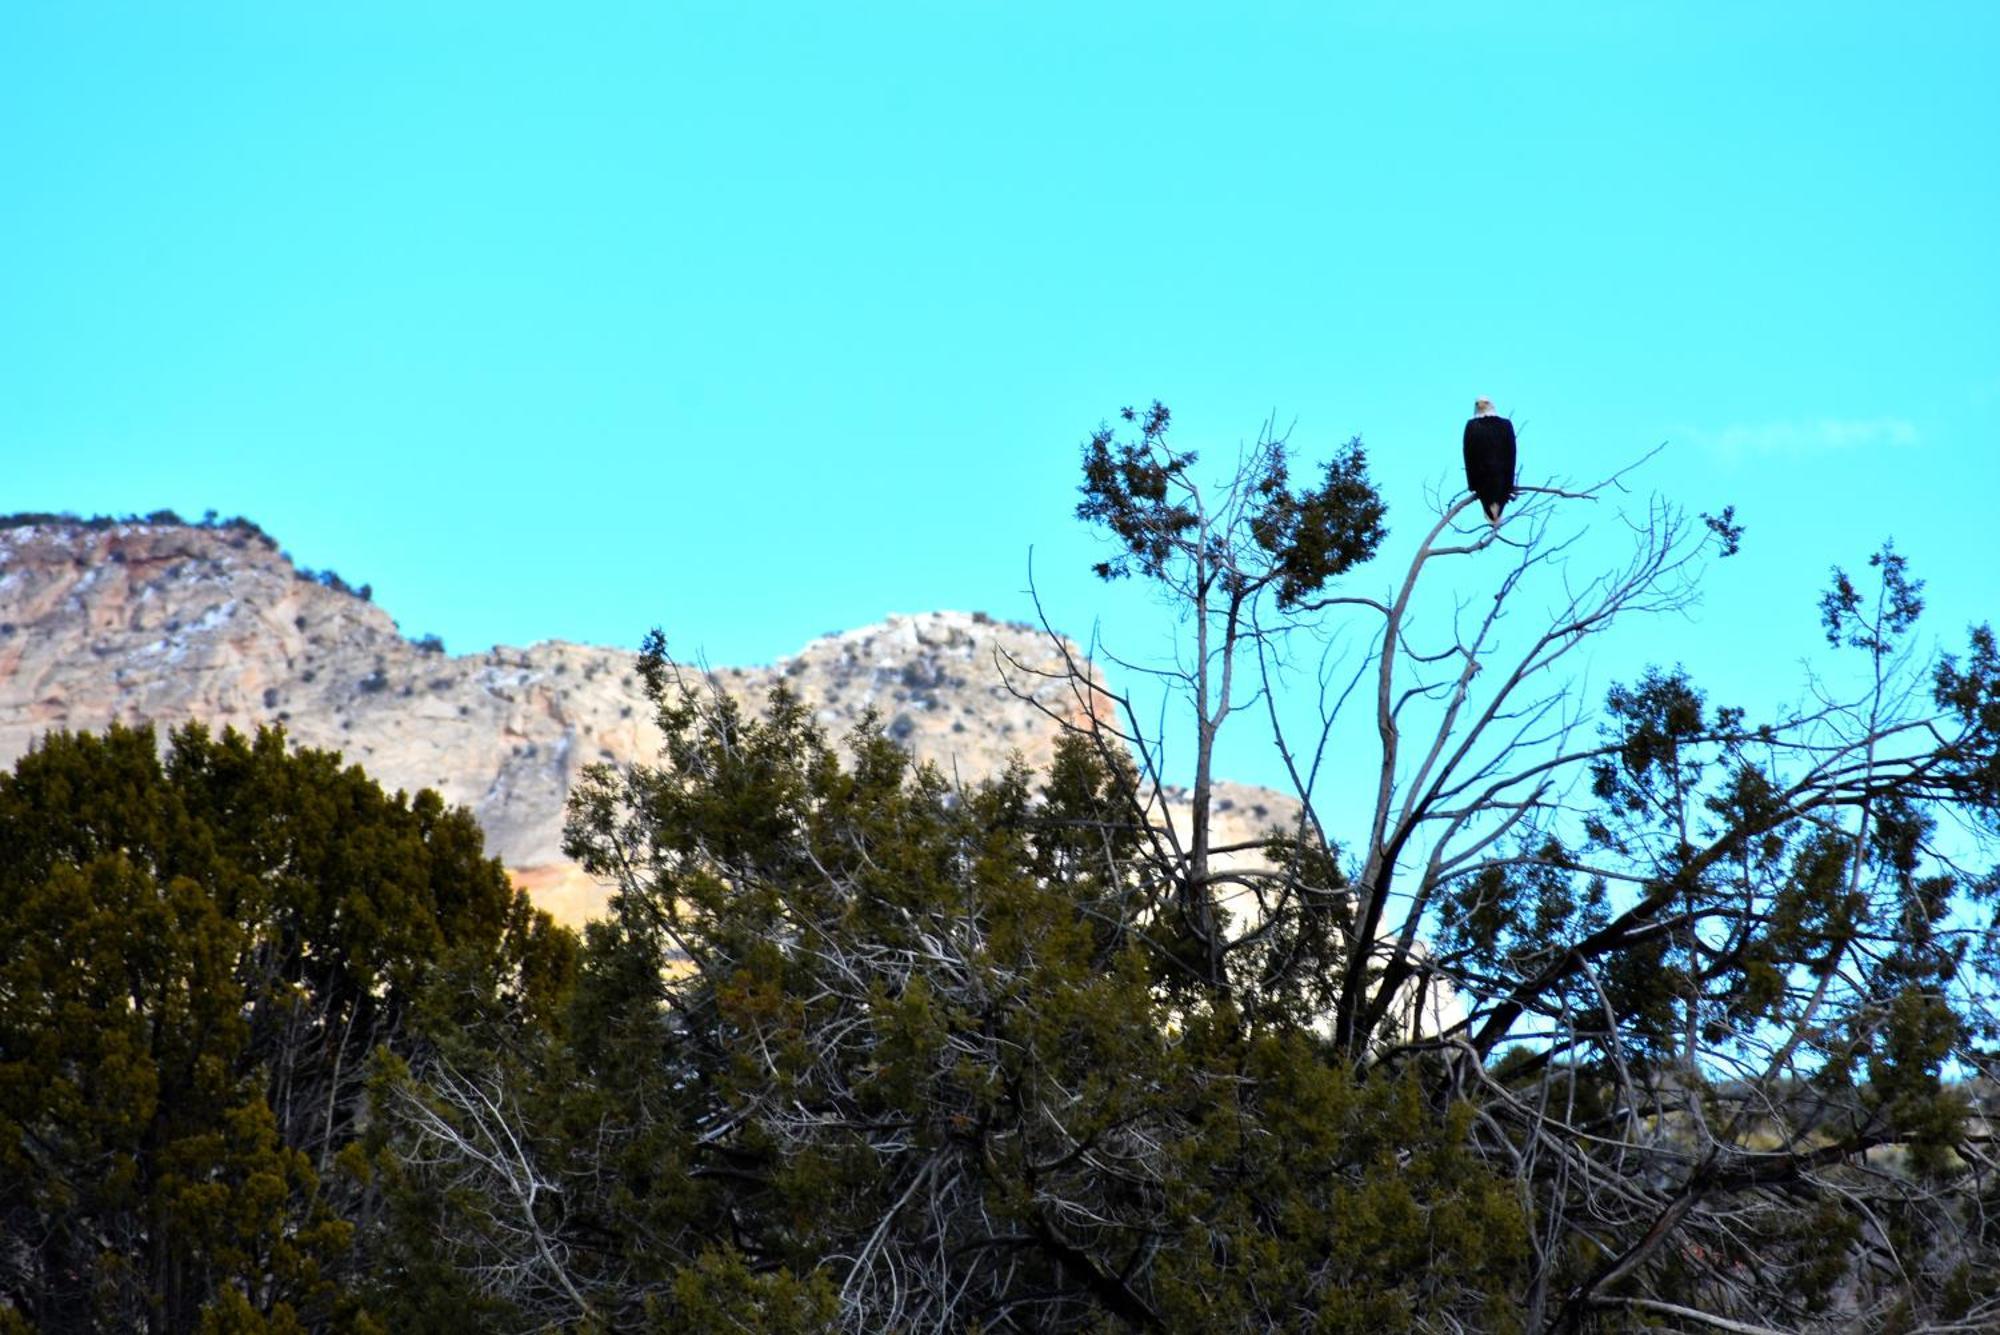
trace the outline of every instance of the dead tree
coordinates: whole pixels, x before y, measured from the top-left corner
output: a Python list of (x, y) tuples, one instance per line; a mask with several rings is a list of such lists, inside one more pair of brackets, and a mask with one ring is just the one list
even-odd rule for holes
[[(1218, 487), (1205, 487), (1158, 404), (1086, 442), (1081, 516), (1106, 530), (1117, 550), (1096, 572), (1153, 580), (1180, 610), (1183, 637), (1172, 665), (1145, 669), (1178, 694), (1152, 726), (1128, 694), (1098, 740), (1138, 759), (1141, 814), (1168, 779), (1156, 762), (1167, 732), (1192, 740), (1194, 801), (1188, 830), (1155, 835), (1149, 849), (1205, 959), (1207, 988), (1249, 1005), (1261, 989), (1319, 997), (1332, 1060), (1423, 1070), (1439, 1097), (1476, 1108), (1482, 1152), (1511, 1167), (1536, 1210), (1538, 1263), (1523, 1299), (1533, 1329), (1581, 1329), (1610, 1309), (1744, 1330), (1885, 1318), (1955, 1320), (1995, 1298), (1967, 1276), (1990, 1272), (1992, 1182), (1983, 1097), (1990, 1071), (1994, 874), (1972, 861), (1990, 850), (2000, 767), (2000, 657), (1983, 627), (1962, 658), (1925, 656), (1911, 638), (1922, 588), (1888, 546), (1871, 558), (1872, 589), (1839, 574), (1821, 607), (1831, 646), (1861, 658), (1863, 672), (1815, 682), (1806, 704), (1762, 721), (1710, 701), (1681, 668), (1655, 668), (1596, 704), (1582, 695), (1577, 652), (1622, 622), (1688, 610), (1703, 566), (1741, 537), (1732, 512), (1698, 517), (1627, 490), (1631, 467), (1589, 485), (1529, 485), (1501, 528), (1459, 522), (1471, 498), (1441, 500), (1401, 575), (1378, 596), (1341, 581), (1381, 543), (1383, 510), (1353, 442), (1312, 490), (1292, 491), (1286, 442), (1265, 432)], [(1260, 871), (1216, 870), (1207, 799), (1218, 732), (1248, 713), (1261, 713), (1303, 813)], [(1331, 942), (1271, 957), (1272, 924), (1332, 889), (1344, 907), (1320, 920)], [(1318, 726), (1296, 736), (1287, 695), (1300, 645), (1317, 643)], [(1450, 1019), (1427, 1028), (1407, 1022), (1412, 996), (1449, 997)], [(1244, 882), (1262, 911), (1233, 921), (1219, 906)], [(1373, 800), (1325, 810), (1330, 773)], [(1328, 645), (1360, 638), (1370, 647), (1351, 668)], [(1625, 539), (1622, 557), (1590, 556), (1608, 530)], [(1345, 849), (1336, 874), (1297, 851)]]

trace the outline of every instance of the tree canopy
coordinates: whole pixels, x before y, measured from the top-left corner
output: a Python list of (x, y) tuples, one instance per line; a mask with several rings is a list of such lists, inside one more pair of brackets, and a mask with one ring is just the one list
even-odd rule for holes
[(675, 676), (656, 639), (644, 664), (668, 746), (659, 766), (596, 774), (574, 800), (572, 849), (620, 886), (610, 920), (591, 929), (565, 1047), (511, 1071), (419, 1070), (404, 1120), (409, 1151), (457, 1199), (481, 1202), (453, 1245), (528, 1326), (688, 1329), (1210, 1329), (1400, 1330), (1448, 1320), (1501, 1330), (1528, 1246), (1519, 1204), (1506, 1179), (1468, 1157), (1466, 1108), (1429, 1105), (1418, 1080), (1371, 1080), (1323, 1057), (1310, 1029), (1286, 1017), (1251, 1022), (1222, 997), (1189, 988), (1160, 884), (1147, 875), (1130, 814), (1132, 773), (1074, 736), (1042, 777), (1020, 770), (960, 791), (867, 727), (839, 753), (782, 689), (761, 719)]
[[(0, 1325), (238, 1329), (1268, 1331), (1974, 1330), (2000, 1324), (2000, 1184), (1992, 1149), (2000, 815), (2000, 647), (1983, 625), (1948, 655), (1919, 639), (1925, 586), (1890, 543), (1828, 580), (1824, 655), (1790, 707), (1763, 714), (1715, 698), (1694, 665), (1657, 661), (1588, 696), (1574, 665), (1614, 626), (1691, 608), (1706, 566), (1737, 551), (1743, 525), (1632, 492), (1630, 476), (1525, 485), (1497, 529), (1448, 496), (1407, 529), (1408, 557), (1379, 574), (1390, 515), (1355, 440), (1309, 471), (1268, 435), (1209, 480), (1157, 404), (1088, 435), (1078, 511), (1110, 544), (1097, 575), (1151, 581), (1169, 601), (1174, 651), (1149, 672), (1170, 705), (1111, 691), (1064, 640), (1078, 701), (1049, 767), (962, 785), (911, 759), (874, 725), (831, 739), (782, 687), (752, 710), (677, 667), (656, 631), (638, 663), (665, 745), (655, 764), (589, 769), (571, 799), (566, 848), (616, 893), (580, 944), (533, 913), (434, 794), (392, 798), (330, 756), (190, 728), (159, 758), (149, 733), (52, 737), (0, 789)], [(1252, 841), (1219, 842), (1212, 793), (1221, 738), (1259, 729), (1298, 803)], [(1184, 806), (1163, 759), (1189, 757)]]
[[(865, 729), (840, 748), (782, 691), (756, 716), (679, 674), (656, 634), (641, 663), (667, 745), (658, 765), (595, 772), (573, 800), (570, 849), (619, 890), (584, 952), (565, 1040), (467, 1068), (414, 1072), (400, 1134), (436, 1189), (477, 1204), (450, 1260), (527, 1328), (1429, 1330), (1948, 1328), (1996, 1313), (1987, 1110), (1994, 877), (1972, 862), (1995, 818), (2000, 663), (1983, 628), (1962, 655), (1927, 661), (1911, 646), (1922, 587), (1888, 546), (1859, 581), (1837, 572), (1822, 610), (1831, 645), (1858, 663), (1853, 690), (1767, 720), (1712, 701), (1685, 666), (1660, 665), (1588, 702), (1567, 670), (1579, 648), (1620, 621), (1689, 608), (1704, 563), (1734, 553), (1744, 534), (1731, 509), (1696, 521), (1658, 497), (1623, 516), (1630, 552), (1599, 572), (1571, 564), (1575, 535), (1626, 483), (1528, 486), (1497, 533), (1446, 499), (1385, 593), (1356, 586), (1385, 535), (1387, 510), (1353, 441), (1299, 489), (1287, 441), (1262, 438), (1209, 486), (1158, 404), (1085, 441), (1080, 515), (1112, 543), (1098, 575), (1155, 581), (1173, 603), (1180, 642), (1163, 679), (1186, 711), (1078, 709), (1052, 769), (957, 789)], [(1224, 728), (1261, 725), (1295, 785), (1301, 814), (1248, 847), (1216, 844), (1210, 808), (1215, 747)], [(1193, 761), (1192, 818), (1174, 818), (1159, 758), (1180, 726)], [(1345, 679), (1299, 655), (1359, 626), (1374, 646)], [(1297, 677), (1321, 684), (1318, 731), (1299, 736), (1275, 703)], [(1332, 767), (1358, 770), (1373, 802), (1330, 809), (1317, 797)], [(1079, 703), (1102, 698), (1089, 664), (1073, 660)], [(1358, 707), (1365, 747), (1338, 727)]]
[(364, 1143), (368, 1080), (376, 1053), (413, 1049), (423, 1023), (452, 1028), (487, 1012), (533, 1015), (564, 986), (575, 952), (566, 935), (513, 891), (466, 812), (448, 811), (434, 793), (392, 797), (330, 753), (288, 750), (281, 732), (214, 737), (197, 725), (175, 732), (163, 757), (151, 731), (114, 726), (102, 735), (54, 733), (0, 779), (0, 1219), (0, 1320), (49, 1331), (378, 1329), (367, 1234), (384, 1216)]
[[(1665, 1317), (1723, 1328), (1911, 1328), (1996, 1319), (1991, 1130), (1995, 877), (1990, 838), (2000, 811), (2000, 666), (1990, 628), (1973, 627), (1959, 655), (1928, 655), (1915, 636), (1923, 585), (1887, 543), (1858, 580), (1837, 567), (1820, 608), (1829, 646), (1846, 657), (1803, 685), (1804, 705), (1763, 719), (1711, 699), (1684, 665), (1654, 665), (1591, 707), (1565, 669), (1579, 648), (1622, 621), (1691, 607), (1704, 559), (1735, 554), (1744, 532), (1729, 507), (1697, 524), (1664, 498), (1620, 514), (1629, 554), (1596, 572), (1571, 560), (1588, 513), (1626, 494), (1626, 480), (1530, 486), (1500, 531), (1457, 522), (1471, 498), (1444, 501), (1406, 566), (1380, 596), (1326, 579), (1274, 581), (1265, 497), (1285, 494), (1285, 442), (1261, 439), (1220, 487), (1203, 488), (1167, 438), (1168, 414), (1156, 405), (1086, 443), (1081, 517), (1103, 527), (1116, 555), (1098, 571), (1156, 580), (1184, 610), (1185, 641), (1165, 677), (1186, 699), (1197, 771), (1195, 830), (1153, 839), (1151, 856), (1210, 966), (1208, 984), (1246, 1002), (1300, 967), (1320, 986), (1332, 1060), (1374, 1078), (1420, 1078), (1432, 1108), (1474, 1107), (1473, 1156), (1520, 1188), (1535, 1246), (1516, 1300), (1529, 1328), (1572, 1329)], [(1338, 632), (1372, 638), (1372, 650), (1347, 674), (1317, 662), (1318, 725), (1301, 734), (1270, 708), (1271, 741), (1302, 799), (1299, 846), (1345, 840), (1347, 879), (1323, 940), (1272, 965), (1272, 932), (1291, 933), (1324, 891), (1282, 855), (1257, 868), (1217, 868), (1205, 843), (1201, 791), (1219, 730), (1245, 705), (1277, 701), (1309, 646)], [(1331, 810), (1316, 797), (1329, 764), (1372, 775), (1373, 806)], [(1163, 738), (1127, 700), (1124, 729), (1099, 728), (1103, 748), (1154, 757)], [(1319, 512), (1333, 525), (1379, 524), (1379, 511), (1352, 503)], [(1446, 1018), (1413, 1027), (1412, 991), (1448, 1001)], [(1352, 708), (1368, 726), (1340, 731)]]

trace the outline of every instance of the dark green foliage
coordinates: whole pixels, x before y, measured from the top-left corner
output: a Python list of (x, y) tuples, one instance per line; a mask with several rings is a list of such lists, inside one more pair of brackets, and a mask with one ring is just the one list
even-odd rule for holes
[[(1260, 1017), (1185, 983), (1132, 818), (1130, 774), (1072, 737), (1038, 786), (1023, 770), (959, 793), (867, 727), (839, 754), (781, 689), (758, 720), (724, 698), (683, 694), (656, 639), (643, 665), (668, 743), (660, 767), (592, 774), (573, 800), (571, 848), (620, 887), (612, 918), (592, 929), (562, 1045), (516, 1049), (494, 1064), (418, 1069), (401, 1126), (402, 1159), (462, 1211), (447, 1233), (459, 1268), (507, 1278), (487, 1290), (529, 1322), (594, 1322), (615, 1329), (1412, 1330), (1451, 1314), (1486, 1329), (1511, 1329), (1504, 1296), (1517, 1281), (1527, 1237), (1513, 1190), (1467, 1154), (1465, 1113), (1412, 1079), (1357, 1073), (1330, 1056), (1281, 957), (1312, 959), (1332, 930), (1308, 919), (1276, 935)], [(502, 1143), (505, 1123), (527, 1148), (506, 1174), (466, 1149)], [(1326, 852), (1295, 853), (1301, 873), (1337, 888), (1339, 873)], [(513, 1087), (520, 1104), (504, 1119), (475, 1090)], [(529, 1206), (507, 1184), (525, 1175), (550, 1186)]]
[(1284, 444), (1274, 441), (1270, 460), (1254, 483), (1259, 505), (1249, 521), (1256, 544), (1275, 561), (1278, 574), (1276, 604), (1286, 610), (1323, 588), (1332, 578), (1371, 558), (1387, 532), (1382, 523), (1386, 509), (1367, 475), (1365, 453), (1357, 436), (1324, 465), (1324, 476), (1317, 488), (1295, 493), (1288, 489), (1289, 461)]
[(1319, 486), (1294, 493), (1290, 488), (1290, 457), (1284, 440), (1260, 439), (1252, 460), (1237, 481), (1242, 524), (1262, 560), (1254, 570), (1244, 560), (1249, 551), (1231, 545), (1227, 524), (1212, 527), (1202, 513), (1192, 469), (1199, 462), (1196, 453), (1177, 451), (1167, 443), (1172, 413), (1157, 401), (1143, 412), (1126, 407), (1120, 420), (1137, 428), (1137, 438), (1123, 441), (1111, 426), (1100, 427), (1085, 444), (1079, 518), (1108, 530), (1122, 550), (1094, 568), (1106, 580), (1137, 574), (1156, 580), (1167, 578), (1176, 559), (1191, 552), (1234, 597), (1249, 594), (1252, 586), (1273, 585), (1279, 610), (1290, 610), (1339, 575), (1371, 557), (1386, 534), (1383, 503), (1367, 475), (1365, 455), (1358, 437), (1325, 464)]
[(466, 1022), (490, 1007), (534, 1016), (567, 978), (574, 947), (512, 890), (465, 813), (446, 810), (434, 793), (392, 798), (330, 753), (288, 752), (280, 732), (213, 737), (191, 725), (159, 756), (151, 732), (115, 727), (102, 736), (53, 734), (0, 783), (0, 1307), (47, 1331), (98, 1329), (208, 1330), (370, 1329), (368, 1237), (382, 1223), (365, 1162), (351, 1153), (362, 1130), (371, 1054), (412, 1045), (419, 1011), (437, 1026)]
[[(1517, 1182), (1540, 1240), (1518, 1303), (1534, 1327), (1569, 1331), (1669, 1315), (1784, 1324), (1814, 1316), (1867, 1329), (1969, 1308), (1957, 1275), (2000, 1264), (1982, 1238), (1992, 1110), (1972, 1093), (1994, 1071), (1997, 874), (1966, 827), (2000, 828), (2000, 649), (1977, 627), (1968, 653), (1926, 670), (1911, 644), (1924, 586), (1887, 544), (1859, 583), (1837, 568), (1819, 613), (1841, 663), (1812, 680), (1809, 708), (1761, 722), (1708, 700), (1685, 667), (1655, 668), (1609, 692), (1595, 722), (1542, 674), (1621, 614), (1686, 607), (1692, 561), (1737, 551), (1744, 529), (1729, 506), (1695, 524), (1662, 500), (1626, 517), (1635, 543), (1629, 564), (1587, 576), (1566, 569), (1557, 508), (1616, 488), (1527, 487), (1504, 530), (1466, 532), (1446, 505), (1392, 595), (1323, 588), (1374, 552), (1381, 513), (1355, 450), (1314, 494), (1291, 496), (1283, 446), (1265, 439), (1219, 481), (1193, 477), (1194, 456), (1169, 448), (1167, 413), (1124, 413), (1136, 437), (1101, 428), (1085, 446), (1082, 516), (1116, 545), (1097, 574), (1147, 578), (1171, 601), (1181, 630), (1160, 678), (1184, 690), (1184, 733), (1130, 718), (1149, 758), (1177, 744), (1193, 766), (1191, 832), (1151, 851), (1154, 882), (1171, 888), (1148, 928), (1172, 968), (1161, 985), (1191, 1005), (1223, 994), (1242, 1015), (1314, 1016), (1358, 1070), (1417, 1074), (1433, 1108), (1470, 1099), (1474, 1159)], [(1216, 870), (1205, 831), (1208, 766), (1218, 729), (1286, 684), (1295, 632), (1374, 651), (1352, 678), (1381, 749), (1363, 748), (1374, 812), (1309, 810), (1267, 853), (1267, 871)], [(1300, 789), (1346, 745), (1322, 662), (1321, 733), (1275, 739)], [(1307, 830), (1355, 840), (1345, 876), (1307, 872)], [(1510, 636), (1515, 598), (1547, 573), (1548, 616)], [(1460, 574), (1420, 616), (1420, 577), (1447, 559)], [(1418, 987), (1447, 994), (1461, 1014), (1419, 1018)], [(1812, 1206), (1831, 1256), (1796, 1228), (1802, 1204)]]
[(1199, 459), (1193, 452), (1176, 452), (1165, 443), (1172, 415), (1165, 405), (1155, 402), (1143, 415), (1129, 407), (1121, 409), (1121, 419), (1140, 428), (1137, 441), (1120, 441), (1112, 427), (1100, 427), (1084, 446), (1082, 490), (1085, 498), (1076, 508), (1079, 518), (1110, 528), (1125, 550), (1094, 568), (1105, 579), (1122, 578), (1135, 572), (1159, 579), (1176, 550), (1200, 521), (1194, 506), (1173, 494)]
[(1960, 725), (1962, 735), (1943, 746), (1939, 756), (1946, 779), (1962, 797), (1964, 807), (1991, 831), (2000, 832), (2000, 647), (1990, 626), (1981, 625), (1970, 629), (1968, 651), (1963, 657), (1945, 656), (1936, 667), (1933, 695), (1939, 707)]
[[(183, 734), (164, 767), (129, 734), (55, 741), (0, 788), (0, 835), (28, 872), (0, 871), (0, 1321), (233, 1329), (919, 1330), (1301, 1330), (1978, 1329), (2000, 1320), (2000, 1193), (1991, 1176), (1999, 873), (1976, 863), (2000, 812), (2000, 649), (1980, 627), (1963, 656), (1923, 666), (1910, 649), (1923, 586), (1885, 545), (1862, 586), (1838, 570), (1819, 611), (1840, 664), (1814, 680), (1810, 709), (1762, 722), (1711, 701), (1681, 665), (1612, 688), (1595, 718), (1542, 673), (1622, 612), (1686, 607), (1688, 563), (1740, 540), (1731, 509), (1695, 527), (1663, 504), (1635, 523), (1632, 563), (1603, 577), (1573, 578), (1553, 508), (1603, 491), (1526, 487), (1502, 530), (1442, 509), (1393, 596), (1330, 588), (1379, 547), (1383, 512), (1356, 444), (1294, 492), (1284, 442), (1261, 437), (1223, 488), (1202, 490), (1157, 404), (1085, 445), (1082, 514), (1117, 544), (1098, 574), (1148, 578), (1174, 599), (1192, 650), (1162, 676), (1187, 688), (1195, 775), (1184, 830), (1159, 830), (1152, 775), (1108, 729), (1067, 736), (1048, 769), (957, 790), (872, 722), (838, 744), (782, 689), (757, 713), (680, 676), (656, 631), (638, 662), (666, 744), (657, 766), (592, 770), (573, 795), (567, 848), (618, 890), (580, 955), (504, 890), (467, 825), (426, 794), (407, 804), (282, 743)], [(1235, 849), (1210, 846), (1210, 766), (1217, 730), (1285, 684), (1287, 639), (1352, 614), (1372, 624), (1371, 813), (1314, 810)], [(1448, 616), (1416, 616), (1418, 578), (1432, 559), (1500, 563), (1491, 600), (1450, 587)], [(1507, 601), (1546, 575), (1551, 620), (1509, 642)], [(1331, 732), (1281, 751), (1295, 774), (1346, 759)]]
[(1736, 506), (1727, 505), (1717, 514), (1703, 513), (1700, 517), (1704, 525), (1718, 543), (1720, 557), (1725, 558), (1739, 554), (1745, 526), (1736, 519)]
[(254, 522), (242, 516), (220, 517), (214, 509), (206, 510), (200, 522), (185, 521), (175, 510), (161, 509), (142, 516), (137, 514), (79, 516), (72, 512), (17, 512), (0, 515), (0, 529), (31, 526), (72, 527), (95, 531), (123, 525), (141, 525), (187, 527), (226, 531), (234, 535), (239, 546), (246, 540), (254, 540), (269, 550), (276, 550), (276, 541)]
[(302, 566), (295, 569), (295, 579), (316, 583), (328, 589), (367, 601), (372, 601), (372, 585), (364, 584), (357, 587), (349, 584), (335, 570), (329, 569), (317, 571)]
[(1878, 587), (1872, 612), (1861, 592), (1838, 565), (1833, 568), (1834, 585), (1820, 600), (1821, 617), (1829, 645), (1854, 647), (1877, 653), (1886, 652), (1914, 623), (1921, 612), (1923, 582), (1908, 575), (1907, 559), (1896, 552), (1890, 542), (1868, 558), (1870, 567), (1878, 572)]

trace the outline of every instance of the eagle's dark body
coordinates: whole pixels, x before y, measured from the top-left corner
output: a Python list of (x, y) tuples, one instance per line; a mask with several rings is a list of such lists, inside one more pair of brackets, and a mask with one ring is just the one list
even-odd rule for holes
[(1487, 412), (1473, 417), (1465, 425), (1463, 446), (1467, 485), (1478, 497), (1490, 522), (1497, 526), (1503, 508), (1514, 493), (1516, 461), (1516, 440), (1511, 420)]

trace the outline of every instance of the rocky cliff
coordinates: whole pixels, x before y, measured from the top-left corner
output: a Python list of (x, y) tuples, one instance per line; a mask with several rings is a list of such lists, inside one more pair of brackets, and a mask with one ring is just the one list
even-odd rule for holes
[[(604, 892), (559, 854), (563, 805), (570, 783), (587, 763), (651, 760), (659, 743), (627, 651), (552, 641), (456, 656), (404, 637), (387, 612), (334, 578), (300, 570), (255, 526), (49, 521), (0, 527), (0, 765), (10, 765), (46, 730), (99, 728), (112, 721), (170, 726), (192, 720), (247, 729), (278, 722), (298, 744), (338, 750), (391, 788), (432, 787), (478, 816), (493, 850), (545, 907), (573, 922), (600, 909)], [(928, 612), (818, 639), (774, 666), (712, 668), (706, 679), (754, 707), (783, 679), (837, 736), (874, 709), (892, 738), (968, 783), (995, 773), (1017, 752), (1036, 766), (1048, 760), (1061, 717), (1081, 718), (1085, 700), (1061, 674), (1061, 654), (1041, 630), (972, 613)], [(1289, 800), (1263, 790), (1221, 785), (1218, 837), (1226, 843), (1248, 838), (1297, 810)]]

